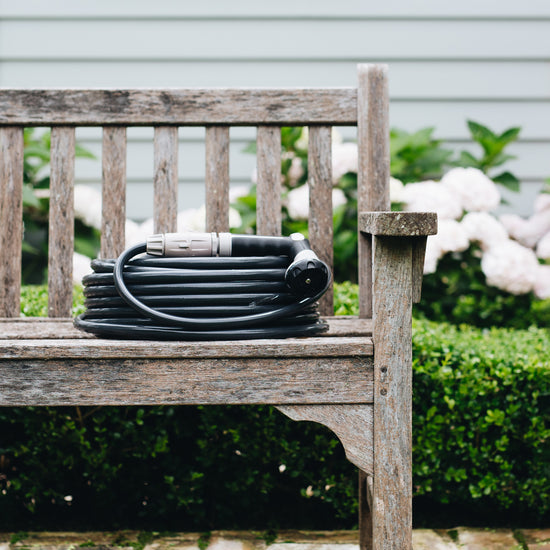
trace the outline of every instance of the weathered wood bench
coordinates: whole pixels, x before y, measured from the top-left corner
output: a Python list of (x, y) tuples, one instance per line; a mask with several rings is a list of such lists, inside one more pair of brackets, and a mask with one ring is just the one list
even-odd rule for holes
[[(410, 550), (412, 512), (411, 445), (411, 305), (419, 297), (426, 235), (435, 232), (435, 215), (390, 212), (387, 72), (385, 66), (363, 65), (359, 67), (357, 88), (329, 89), (43, 90), (0, 90), (0, 227), (0, 406), (191, 404), (271, 404), (293, 419), (321, 422), (339, 435), (349, 460), (360, 468), (360, 533), (362, 548)], [(325, 336), (302, 339), (189, 342), (102, 341), (74, 329), (71, 322), (75, 126), (103, 126), (103, 211), (101, 257), (115, 257), (124, 249), (126, 127), (154, 126), (155, 232), (170, 232), (176, 228), (178, 126), (206, 126), (206, 221), (209, 232), (229, 230), (229, 126), (257, 126), (257, 233), (276, 236), (281, 230), (281, 126), (309, 126), (310, 242), (321, 258), (332, 266), (331, 127), (335, 125), (357, 126), (359, 157), (358, 185), (360, 318), (332, 318), (332, 296), (325, 296), (320, 307), (331, 325)], [(20, 315), (23, 159), (23, 127), (51, 126), (51, 174), (49, 240), (49, 318), (23, 320)]]

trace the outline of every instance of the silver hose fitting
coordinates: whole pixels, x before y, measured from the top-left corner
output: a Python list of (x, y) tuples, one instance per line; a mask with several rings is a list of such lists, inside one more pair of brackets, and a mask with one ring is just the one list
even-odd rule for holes
[(157, 234), (149, 236), (146, 243), (147, 253), (154, 256), (177, 257), (220, 256), (231, 256), (231, 233), (218, 233), (183, 232), (181, 233), (173, 233)]

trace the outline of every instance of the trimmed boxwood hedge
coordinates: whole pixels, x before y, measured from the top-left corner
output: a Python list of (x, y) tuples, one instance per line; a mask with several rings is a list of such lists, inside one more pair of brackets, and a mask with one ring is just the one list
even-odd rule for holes
[[(0, 530), (136, 528), (162, 530), (313, 528), (349, 528), (356, 524), (356, 470), (346, 461), (340, 444), (329, 430), (313, 423), (294, 423), (270, 407), (108, 407), (0, 408)], [(448, 526), (457, 523), (538, 525), (550, 512), (550, 332), (545, 329), (483, 329), (415, 320), (413, 330), (414, 385), (413, 418), (415, 521), (417, 525)], [(22, 309), (25, 315), (45, 314), (45, 288), (25, 287)], [(337, 285), (336, 300), (338, 313), (354, 313), (356, 285)], [(77, 308), (82, 298), (77, 292)]]

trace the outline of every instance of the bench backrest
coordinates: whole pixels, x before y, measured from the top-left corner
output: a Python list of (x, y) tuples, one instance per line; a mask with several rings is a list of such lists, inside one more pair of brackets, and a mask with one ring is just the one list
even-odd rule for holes
[[(389, 210), (389, 144), (387, 68), (379, 65), (359, 65), (357, 88), (303, 89), (250, 89), (22, 90), (0, 89), (0, 311), (0, 317), (19, 317), (21, 272), (23, 165), (23, 128), (28, 127), (51, 127), (51, 143), (48, 286), (50, 317), (70, 317), (72, 301), (72, 259), (74, 244), (74, 218), (73, 199), (75, 144), (75, 127), (96, 126), (103, 128), (102, 163), (102, 218), (101, 257), (115, 257), (124, 249), (126, 178), (126, 128), (133, 126), (154, 126), (154, 209), (155, 233), (176, 231), (178, 131), (179, 126), (204, 126), (206, 130), (206, 230), (211, 231), (229, 231), (229, 126), (257, 126), (257, 233), (276, 236), (281, 230), (281, 126), (309, 126), (308, 177), (310, 192), (309, 236), (312, 246), (323, 260), (333, 266), (331, 126), (357, 126), (358, 156), (358, 211)], [(370, 241), (363, 236), (359, 245), (360, 316), (371, 316), (371, 260)], [(320, 306), (323, 314), (332, 314), (332, 298), (329, 294)]]

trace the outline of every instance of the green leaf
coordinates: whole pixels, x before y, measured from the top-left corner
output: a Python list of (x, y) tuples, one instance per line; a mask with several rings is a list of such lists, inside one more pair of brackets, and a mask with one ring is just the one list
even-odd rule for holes
[(521, 130), (521, 127), (513, 127), (506, 130), (498, 137), (498, 141), (502, 143), (508, 144), (518, 139), (519, 134)]
[(480, 143), (482, 142), (493, 143), (497, 141), (497, 136), (488, 128), (474, 121), (468, 120), (467, 123), (469, 129), (472, 137), (474, 140)]
[(470, 167), (479, 168), (479, 161), (474, 156), (474, 155), (467, 151), (461, 151), (458, 161), (455, 163), (459, 166), (464, 167)]
[(515, 192), (520, 192), (520, 182), (516, 176), (509, 172), (506, 171), (492, 178), (495, 183), (502, 185), (508, 189)]
[(25, 184), (23, 187), (23, 202), (24, 206), (36, 208), (40, 208), (41, 204), (39, 199), (36, 196), (31, 185)]

